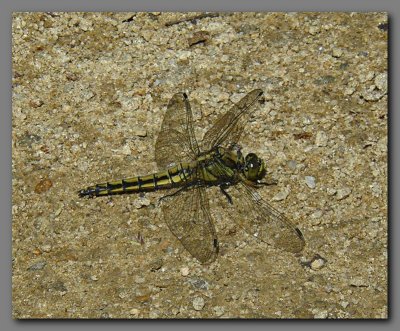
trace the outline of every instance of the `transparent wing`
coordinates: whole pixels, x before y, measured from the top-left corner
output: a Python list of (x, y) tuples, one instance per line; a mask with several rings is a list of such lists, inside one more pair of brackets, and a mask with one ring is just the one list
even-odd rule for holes
[(182, 93), (176, 93), (171, 99), (168, 104), (166, 113), (164, 117), (160, 132), (155, 145), (155, 159), (159, 168), (165, 168), (174, 163), (182, 161), (194, 160), (199, 153), (198, 145), (194, 134), (192, 114), (189, 102), (186, 94)]
[(227, 112), (218, 118), (215, 124), (205, 133), (202, 144), (204, 150), (209, 150), (218, 145), (222, 146), (224, 142), (225, 144), (237, 143), (250, 116), (250, 111), (252, 107), (263, 94), (262, 90), (256, 89), (248, 93), (248, 94), (244, 97)]
[(181, 190), (172, 195), (164, 198), (162, 208), (165, 220), (168, 226), (171, 231), (188, 251), (193, 256), (202, 263), (211, 262), (215, 259), (218, 253), (218, 242), (216, 233), (210, 212), (208, 199), (204, 187), (199, 186), (196, 186)]
[(228, 191), (232, 198), (234, 204), (229, 204), (228, 208), (228, 212), (233, 219), (250, 234), (263, 241), (273, 245), (278, 248), (294, 253), (300, 252), (304, 248), (305, 242), (304, 238), (300, 230), (291, 223), (285, 216), (280, 213), (260, 197), (255, 188), (249, 186), (240, 181), (237, 185), (230, 187)]

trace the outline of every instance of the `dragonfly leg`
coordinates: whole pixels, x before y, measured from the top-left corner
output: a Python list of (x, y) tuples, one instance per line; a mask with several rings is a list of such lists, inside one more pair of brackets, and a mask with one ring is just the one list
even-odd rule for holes
[(265, 178), (265, 181), (258, 181), (254, 182), (247, 179), (242, 175), (239, 175), (240, 180), (249, 186), (256, 188), (261, 187), (259, 186), (264, 186), (277, 185), (278, 181), (274, 179), (270, 178)]
[(160, 198), (159, 197), (159, 202), (160, 202), (164, 199), (169, 198), (167, 197), (172, 197), (179, 193), (185, 189), (186, 189), (190, 186), (189, 185), (185, 185), (174, 192), (170, 194), (165, 195)]
[(225, 189), (229, 186), (222, 185), (218, 186), (220, 187), (221, 191), (226, 197), (229, 203), (229, 204), (233, 204), (232, 198), (226, 190)]

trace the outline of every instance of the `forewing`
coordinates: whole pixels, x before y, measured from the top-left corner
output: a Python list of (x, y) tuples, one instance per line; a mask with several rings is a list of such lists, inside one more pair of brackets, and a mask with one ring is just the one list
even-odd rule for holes
[(205, 134), (203, 138), (202, 145), (204, 150), (209, 150), (213, 147), (218, 145), (219, 146), (233, 144), (237, 143), (251, 114), (251, 110), (263, 93), (261, 89), (256, 89), (248, 93), (245, 97), (244, 97), (227, 112), (218, 118), (216, 122)]
[(199, 186), (195, 186), (177, 192), (171, 196), (167, 196), (163, 200), (162, 208), (165, 220), (168, 226), (171, 231), (188, 251), (193, 256), (202, 263), (210, 263), (216, 258), (218, 251), (218, 242), (216, 233), (210, 213), (208, 200), (204, 187)]
[(164, 168), (169, 166), (174, 163), (181, 161), (187, 161), (194, 160), (199, 153), (198, 145), (194, 135), (192, 114), (189, 102), (185, 93), (177, 93), (170, 100), (162, 123), (161, 130), (158, 136), (155, 146), (155, 159), (159, 168)]
[(296, 253), (301, 251), (304, 247), (305, 243), (304, 238), (300, 230), (296, 227), (283, 215), (260, 197), (255, 188), (249, 186), (240, 181), (237, 185), (230, 187), (229, 192), (230, 193), (234, 204), (227, 206), (230, 216), (248, 233), (263, 241), (289, 252)]

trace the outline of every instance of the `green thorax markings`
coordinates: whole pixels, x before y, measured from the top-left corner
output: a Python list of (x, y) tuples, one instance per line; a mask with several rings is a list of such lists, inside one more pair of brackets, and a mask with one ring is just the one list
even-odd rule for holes
[(153, 191), (159, 189), (166, 189), (176, 187), (188, 186), (196, 184), (207, 186), (217, 185), (226, 182), (234, 182), (237, 171), (243, 167), (244, 160), (239, 150), (233, 149), (226, 149), (218, 147), (209, 152), (199, 155), (196, 161), (179, 163), (164, 170), (150, 175), (127, 178), (115, 181), (97, 184), (81, 191), (79, 195), (97, 196), (101, 196), (125, 193)]

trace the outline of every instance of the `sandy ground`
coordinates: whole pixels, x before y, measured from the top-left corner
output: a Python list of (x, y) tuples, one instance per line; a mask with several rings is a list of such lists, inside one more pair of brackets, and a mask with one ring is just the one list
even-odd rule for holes
[[(13, 183), (13, 318), (33, 318), (387, 318), (387, 15), (383, 13), (116, 13), (15, 13), (13, 19), (13, 134), (12, 139)], [(225, 198), (214, 188), (209, 189), (213, 217), (220, 241), (220, 253), (214, 264), (202, 265), (189, 254), (167, 228), (157, 203), (162, 192), (91, 199), (79, 199), (76, 191), (89, 185), (108, 180), (147, 174), (157, 170), (154, 160), (154, 145), (168, 101), (175, 92), (187, 91), (191, 102), (199, 138), (218, 116), (254, 88), (263, 88), (266, 102), (254, 112), (241, 142), (245, 151), (254, 151), (266, 160), (269, 174), (278, 184), (259, 189), (260, 194), (302, 229), (307, 245), (299, 255), (287, 253), (259, 241), (247, 234), (224, 214)]]

